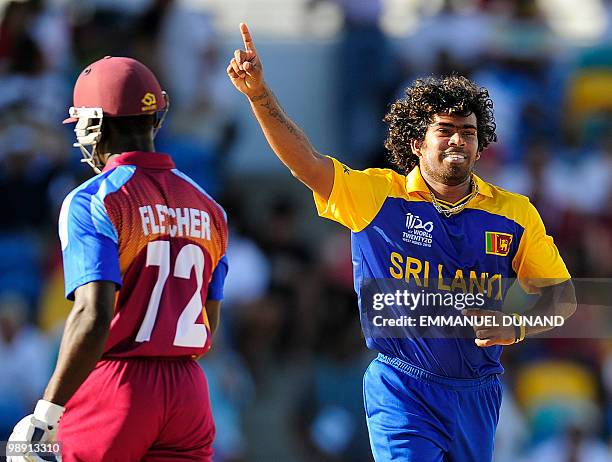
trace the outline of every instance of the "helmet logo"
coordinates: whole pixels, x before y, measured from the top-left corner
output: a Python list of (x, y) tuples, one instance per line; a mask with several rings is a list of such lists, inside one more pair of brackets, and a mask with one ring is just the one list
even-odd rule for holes
[(141, 111), (146, 112), (153, 111), (157, 109), (157, 105), (156, 98), (154, 94), (150, 92), (147, 92), (143, 97), (141, 100), (143, 107), (141, 107)]

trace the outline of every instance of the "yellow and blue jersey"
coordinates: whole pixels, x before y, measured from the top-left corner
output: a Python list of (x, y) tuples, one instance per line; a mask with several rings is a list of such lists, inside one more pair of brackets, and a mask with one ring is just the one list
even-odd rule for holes
[[(352, 252), (355, 289), (362, 305), (362, 287), (367, 280), (382, 279), (402, 281), (425, 288), (432, 284), (442, 291), (484, 292), (492, 300), (502, 300), (514, 277), (528, 293), (537, 293), (541, 287), (557, 284), (569, 279), (570, 275), (551, 237), (547, 235), (544, 225), (537, 211), (527, 197), (509, 192), (488, 183), (473, 175), (479, 192), (460, 213), (445, 217), (434, 208), (429, 190), (417, 166), (406, 177), (388, 169), (353, 170), (333, 158), (335, 172), (333, 188), (328, 200), (315, 194), (315, 201), (319, 215), (344, 225), (352, 231)], [(504, 372), (499, 360), (502, 348), (498, 346), (486, 348), (477, 347), (472, 339), (456, 338), (373, 338), (365, 332), (367, 346), (388, 356), (395, 357), (428, 371), (448, 377), (473, 378)]]

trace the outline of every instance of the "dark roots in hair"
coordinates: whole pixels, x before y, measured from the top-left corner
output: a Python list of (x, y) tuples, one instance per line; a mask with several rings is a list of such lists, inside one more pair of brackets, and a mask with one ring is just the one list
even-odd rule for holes
[(392, 104), (390, 110), (383, 119), (389, 127), (389, 132), (385, 144), (391, 163), (400, 169), (403, 173), (407, 173), (418, 164), (418, 157), (411, 152), (410, 140), (423, 141), (428, 127), (436, 114), (456, 114), (462, 116), (475, 114), (477, 121), (478, 148), (480, 152), (497, 139), (495, 132), (496, 127), (493, 112), (493, 103), (486, 89), (478, 86), (463, 76), (453, 75), (440, 78), (431, 77), (417, 80), (414, 84), (406, 89), (406, 96)]

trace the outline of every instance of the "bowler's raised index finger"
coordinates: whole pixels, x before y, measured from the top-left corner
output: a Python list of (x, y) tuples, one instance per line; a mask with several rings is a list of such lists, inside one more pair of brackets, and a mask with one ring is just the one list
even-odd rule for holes
[(255, 52), (256, 50), (252, 40), (250, 32), (246, 24), (244, 23), (240, 23), (240, 29), (243, 40), (244, 45), (247, 52), (250, 51)]

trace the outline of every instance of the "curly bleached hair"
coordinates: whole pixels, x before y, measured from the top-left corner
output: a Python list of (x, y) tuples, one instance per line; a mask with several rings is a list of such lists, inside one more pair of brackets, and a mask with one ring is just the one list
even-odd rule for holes
[(429, 124), (433, 121), (434, 115), (444, 113), (465, 116), (474, 113), (477, 120), (478, 149), (481, 151), (497, 139), (495, 132), (496, 126), (493, 113), (493, 103), (486, 89), (478, 86), (463, 76), (451, 75), (440, 78), (431, 77), (416, 80), (414, 84), (405, 90), (406, 96), (392, 104), (390, 110), (383, 119), (389, 127), (388, 137), (385, 142), (385, 147), (388, 151), (391, 163), (404, 173), (409, 173), (418, 163), (418, 157), (411, 151), (410, 140), (423, 141)]

